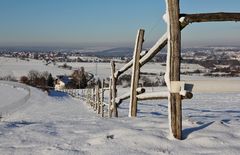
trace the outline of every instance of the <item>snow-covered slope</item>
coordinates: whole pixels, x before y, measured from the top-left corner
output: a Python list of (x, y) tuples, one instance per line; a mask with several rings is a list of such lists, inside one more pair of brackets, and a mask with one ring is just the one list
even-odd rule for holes
[[(183, 128), (184, 140), (180, 141), (169, 138), (168, 133), (167, 106), (167, 101), (156, 101), (140, 102), (138, 114), (138, 118), (128, 118), (128, 103), (124, 102), (121, 106), (119, 112), (121, 117), (112, 119), (100, 117), (82, 101), (66, 96), (56, 96), (52, 97), (37, 89), (30, 87), (30, 96), (25, 107), (18, 110), (10, 115), (3, 115), (3, 119), (0, 123), (0, 154), (6, 155), (9, 154), (59, 154), (96, 154), (100, 155), (125, 154), (135, 154), (139, 155), (152, 154), (228, 154), (238, 154), (240, 150), (240, 108), (239, 104), (240, 98), (240, 94), (196, 94), (193, 100), (184, 101), (183, 106)], [(26, 93), (24, 89), (11, 87), (11, 83), (7, 85), (0, 85), (1, 92), (8, 87), (8, 92), (14, 96), (16, 100), (10, 100), (1, 95), (1, 103), (8, 102), (9, 104), (19, 99)]]

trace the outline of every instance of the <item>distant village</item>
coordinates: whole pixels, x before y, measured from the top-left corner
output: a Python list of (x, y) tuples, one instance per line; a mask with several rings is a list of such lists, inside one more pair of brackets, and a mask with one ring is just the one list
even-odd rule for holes
[[(17, 58), (25, 60), (31, 59), (42, 60), (46, 61), (46, 63), (63, 62), (109, 62), (112, 60), (119, 62), (125, 63), (132, 59), (133, 48), (116, 48), (101, 50), (82, 50), (84, 49), (79, 50), (73, 49), (65, 50), (61, 49), (55, 50), (32, 50), (14, 49), (0, 48), (0, 57), (10, 57)], [(240, 64), (240, 47), (204, 47), (202, 48), (183, 48), (181, 58), (182, 58), (182, 62), (199, 64), (206, 68), (233, 67), (238, 67)], [(165, 49), (153, 58), (152, 62), (166, 62), (166, 51)]]
[(109, 55), (108, 54), (100, 56), (97, 55), (96, 52), (80, 52), (77, 50), (29, 50), (10, 49), (12, 50), (4, 49), (0, 49), (0, 56), (3, 57), (7, 57), (18, 58), (24, 60), (34, 59), (39, 60), (43, 60), (47, 62), (48, 63), (53, 62), (51, 63), (58, 62), (110, 62), (110, 60), (114, 59), (115, 61), (122, 62), (126, 62), (130, 59), (132, 59), (128, 56), (122, 55), (119, 56)]
[[(0, 49), (0, 57), (16, 58), (27, 61), (34, 59), (43, 61), (46, 65), (50, 64), (57, 65), (58, 62), (66, 62), (59, 67), (66, 69), (73, 70), (73, 73), (67, 77), (60, 75), (53, 79), (50, 74), (44, 76), (44, 78), (38, 76), (44, 74), (40, 73), (32, 72), (27, 76), (21, 77), (20, 81), (23, 83), (44, 87), (54, 87), (57, 89), (61, 89), (65, 87), (70, 88), (84, 88), (95, 84), (100, 81), (98, 79), (94, 79), (93, 75), (90, 74), (84, 71), (84, 67), (80, 70), (76, 70), (67, 64), (69, 62), (90, 62), (107, 63), (113, 60), (119, 63), (125, 63), (131, 60), (132, 56), (132, 49), (128, 48), (117, 48), (113, 49), (109, 49), (101, 51), (95, 51), (87, 52), (75, 50), (71, 50), (67, 51), (59, 50), (46, 51), (42, 50), (16, 50)], [(181, 61), (186, 64), (197, 64), (203, 67), (205, 69), (198, 69), (191, 71), (186, 70), (180, 73), (187, 75), (191, 75), (195, 74), (203, 76), (220, 77), (240, 77), (240, 47), (207, 47), (205, 48), (192, 48), (182, 49)], [(148, 79), (148, 74), (147, 76), (141, 75), (140, 81), (147, 86), (156, 86), (164, 84), (163, 80), (159, 80), (159, 77), (153, 80)], [(167, 55), (165, 50), (157, 55), (152, 60), (153, 64), (155, 62), (162, 63), (164, 66), (166, 59)], [(118, 84), (122, 84), (125, 81), (130, 81), (131, 75), (123, 75), (120, 79)], [(161, 76), (165, 73), (161, 73), (161, 75), (155, 75), (157, 76)], [(33, 77), (37, 77), (39, 79), (33, 79)], [(84, 83), (84, 85), (80, 84)]]

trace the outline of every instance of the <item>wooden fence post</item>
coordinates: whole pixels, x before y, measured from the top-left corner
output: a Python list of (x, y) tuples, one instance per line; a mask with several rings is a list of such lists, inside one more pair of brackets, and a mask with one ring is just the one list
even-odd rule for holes
[(99, 102), (98, 96), (99, 92), (98, 94), (98, 87), (99, 89), (98, 85), (95, 85), (95, 98), (94, 111), (96, 111), (97, 113), (98, 107), (98, 100)]
[(108, 111), (108, 115), (111, 119), (112, 115), (112, 109), (111, 111), (112, 103), (112, 78), (110, 78), (109, 85), (109, 100)]
[(96, 94), (97, 98), (96, 101), (97, 103), (96, 102), (97, 108), (97, 114), (100, 114), (100, 97), (99, 86), (97, 83), (96, 90)]
[(95, 90), (96, 89), (92, 88), (92, 94), (91, 98), (92, 96), (91, 103), (92, 108), (94, 108), (95, 102)]
[(132, 77), (131, 80), (130, 102), (129, 109), (129, 117), (136, 117), (137, 115), (137, 92), (136, 90), (138, 86), (139, 82), (140, 67), (139, 63), (140, 57), (140, 53), (142, 50), (142, 45), (144, 41), (144, 30), (140, 29), (138, 32), (135, 44), (135, 47), (133, 57)]
[(91, 92), (92, 92), (89, 88), (87, 91), (87, 101), (90, 106), (91, 106)]
[[(171, 90), (171, 81), (180, 81), (180, 65), (181, 45), (181, 36), (179, 20), (179, 12), (180, 14), (179, 5), (179, 0), (167, 0), (167, 11), (169, 19), (168, 20), (168, 54), (170, 54), (169, 59), (168, 65), (169, 69), (169, 76), (170, 83), (169, 85)], [(178, 93), (170, 93), (169, 99), (171, 126), (172, 133), (175, 138), (180, 139), (182, 138), (182, 106), (181, 95)]]
[(94, 95), (95, 97), (94, 100), (95, 98), (94, 103), (94, 111), (98, 110), (97, 109), (97, 85), (95, 85), (94, 90), (95, 90)]
[(111, 76), (112, 82), (112, 89), (111, 87), (112, 91), (112, 101), (111, 110), (111, 114), (112, 112), (114, 117), (118, 117), (118, 112), (115, 100), (117, 96), (117, 92), (115, 91), (117, 91), (116, 86), (116, 77), (114, 76), (115, 70), (115, 62), (113, 61), (111, 61), (111, 65), (112, 73), (111, 71), (112, 78)]
[(105, 79), (102, 80), (102, 85), (101, 98), (101, 116), (104, 117), (104, 102), (103, 104), (104, 100), (104, 90), (105, 92), (104, 88), (105, 84), (104, 86), (105, 82)]

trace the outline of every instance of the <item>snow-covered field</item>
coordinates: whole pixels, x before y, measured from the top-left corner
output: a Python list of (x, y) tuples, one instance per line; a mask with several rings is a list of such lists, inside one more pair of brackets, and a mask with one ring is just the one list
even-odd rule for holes
[[(35, 88), (30, 87), (28, 89), (24, 86), (9, 82), (0, 82), (0, 108), (10, 105), (9, 108), (17, 109), (3, 112), (0, 124), (0, 154), (45, 154), (97, 154), (101, 155), (124, 154), (134, 154), (138, 155), (153, 154), (157, 155), (162, 154), (225, 154), (230, 155), (239, 154), (240, 150), (240, 94), (234, 93), (209, 94), (201, 93), (194, 94), (193, 100), (183, 100), (183, 136), (184, 140), (174, 140), (169, 135), (167, 109), (167, 100), (151, 101), (139, 101), (138, 118), (128, 118), (128, 101), (123, 102), (119, 109), (120, 118), (101, 118), (83, 101), (66, 96), (62, 94), (60, 95), (49, 96), (45, 93)], [(43, 64), (40, 63), (29, 66), (25, 64), (23, 69), (14, 63), (7, 65), (3, 63), (1, 58), (0, 72), (4, 68), (6, 72), (11, 71), (15, 76), (28, 69), (36, 69), (34, 67), (41, 69), (45, 69)], [(128, 90), (125, 88), (121, 88), (118, 93), (120, 94)], [(149, 88), (149, 91), (155, 91), (159, 88)], [(25, 102), (20, 104), (16, 101), (21, 101), (25, 97)], [(52, 72), (57, 70), (53, 67)], [(99, 65), (99, 71), (101, 66)]]
[[(64, 69), (56, 67), (59, 65), (63, 65), (65, 63), (57, 63), (55, 67), (51, 62), (49, 65), (45, 65), (46, 63), (42, 61), (38, 60), (30, 59), (30, 61), (27, 61), (14, 58), (6, 58), (0, 57), (0, 76), (12, 75), (13, 76), (19, 79), (20, 77), (25, 75), (26, 76), (30, 70), (36, 70), (41, 72), (46, 71), (47, 71), (53, 75), (53, 76), (65, 74), (69, 75), (74, 71), (70, 70)], [(100, 78), (105, 78), (110, 76), (111, 70), (110, 63), (78, 63), (73, 62), (71, 63), (67, 63), (67, 65), (69, 65), (73, 67), (73, 68), (77, 68), (84, 67), (86, 71), (96, 75)], [(159, 74), (161, 72), (165, 72), (165, 67), (164, 65), (163, 67), (161, 63), (148, 63), (142, 67), (141, 70), (143, 72), (155, 73)], [(183, 64), (182, 67), (182, 71), (192, 71), (198, 69), (204, 69), (204, 68), (198, 65), (194, 64)], [(125, 64), (121, 63), (117, 63), (116, 65), (116, 69), (119, 69)], [(127, 72), (130, 73), (131, 69)]]
[(30, 61), (22, 60), (14, 58), (6, 58), (0, 57), (0, 76), (12, 75), (13, 76), (19, 79), (22, 76), (27, 76), (28, 72), (31, 70), (36, 70), (40, 72), (47, 71), (53, 75), (54, 76), (62, 74), (71, 74), (72, 72), (72, 71), (59, 68), (58, 67), (51, 64), (49, 65), (44, 65), (47, 64), (41, 61), (31, 59)]

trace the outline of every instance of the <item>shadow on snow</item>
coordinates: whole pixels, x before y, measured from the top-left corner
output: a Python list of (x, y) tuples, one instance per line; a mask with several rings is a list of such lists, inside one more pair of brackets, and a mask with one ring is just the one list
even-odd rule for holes
[(49, 96), (54, 97), (69, 97), (69, 95), (67, 93), (53, 90), (50, 90), (49, 92)]
[(214, 121), (212, 122), (208, 122), (210, 123), (203, 124), (197, 127), (189, 128), (183, 130), (182, 133), (182, 138), (185, 139), (192, 133), (203, 129), (209, 126), (213, 123), (214, 123)]

